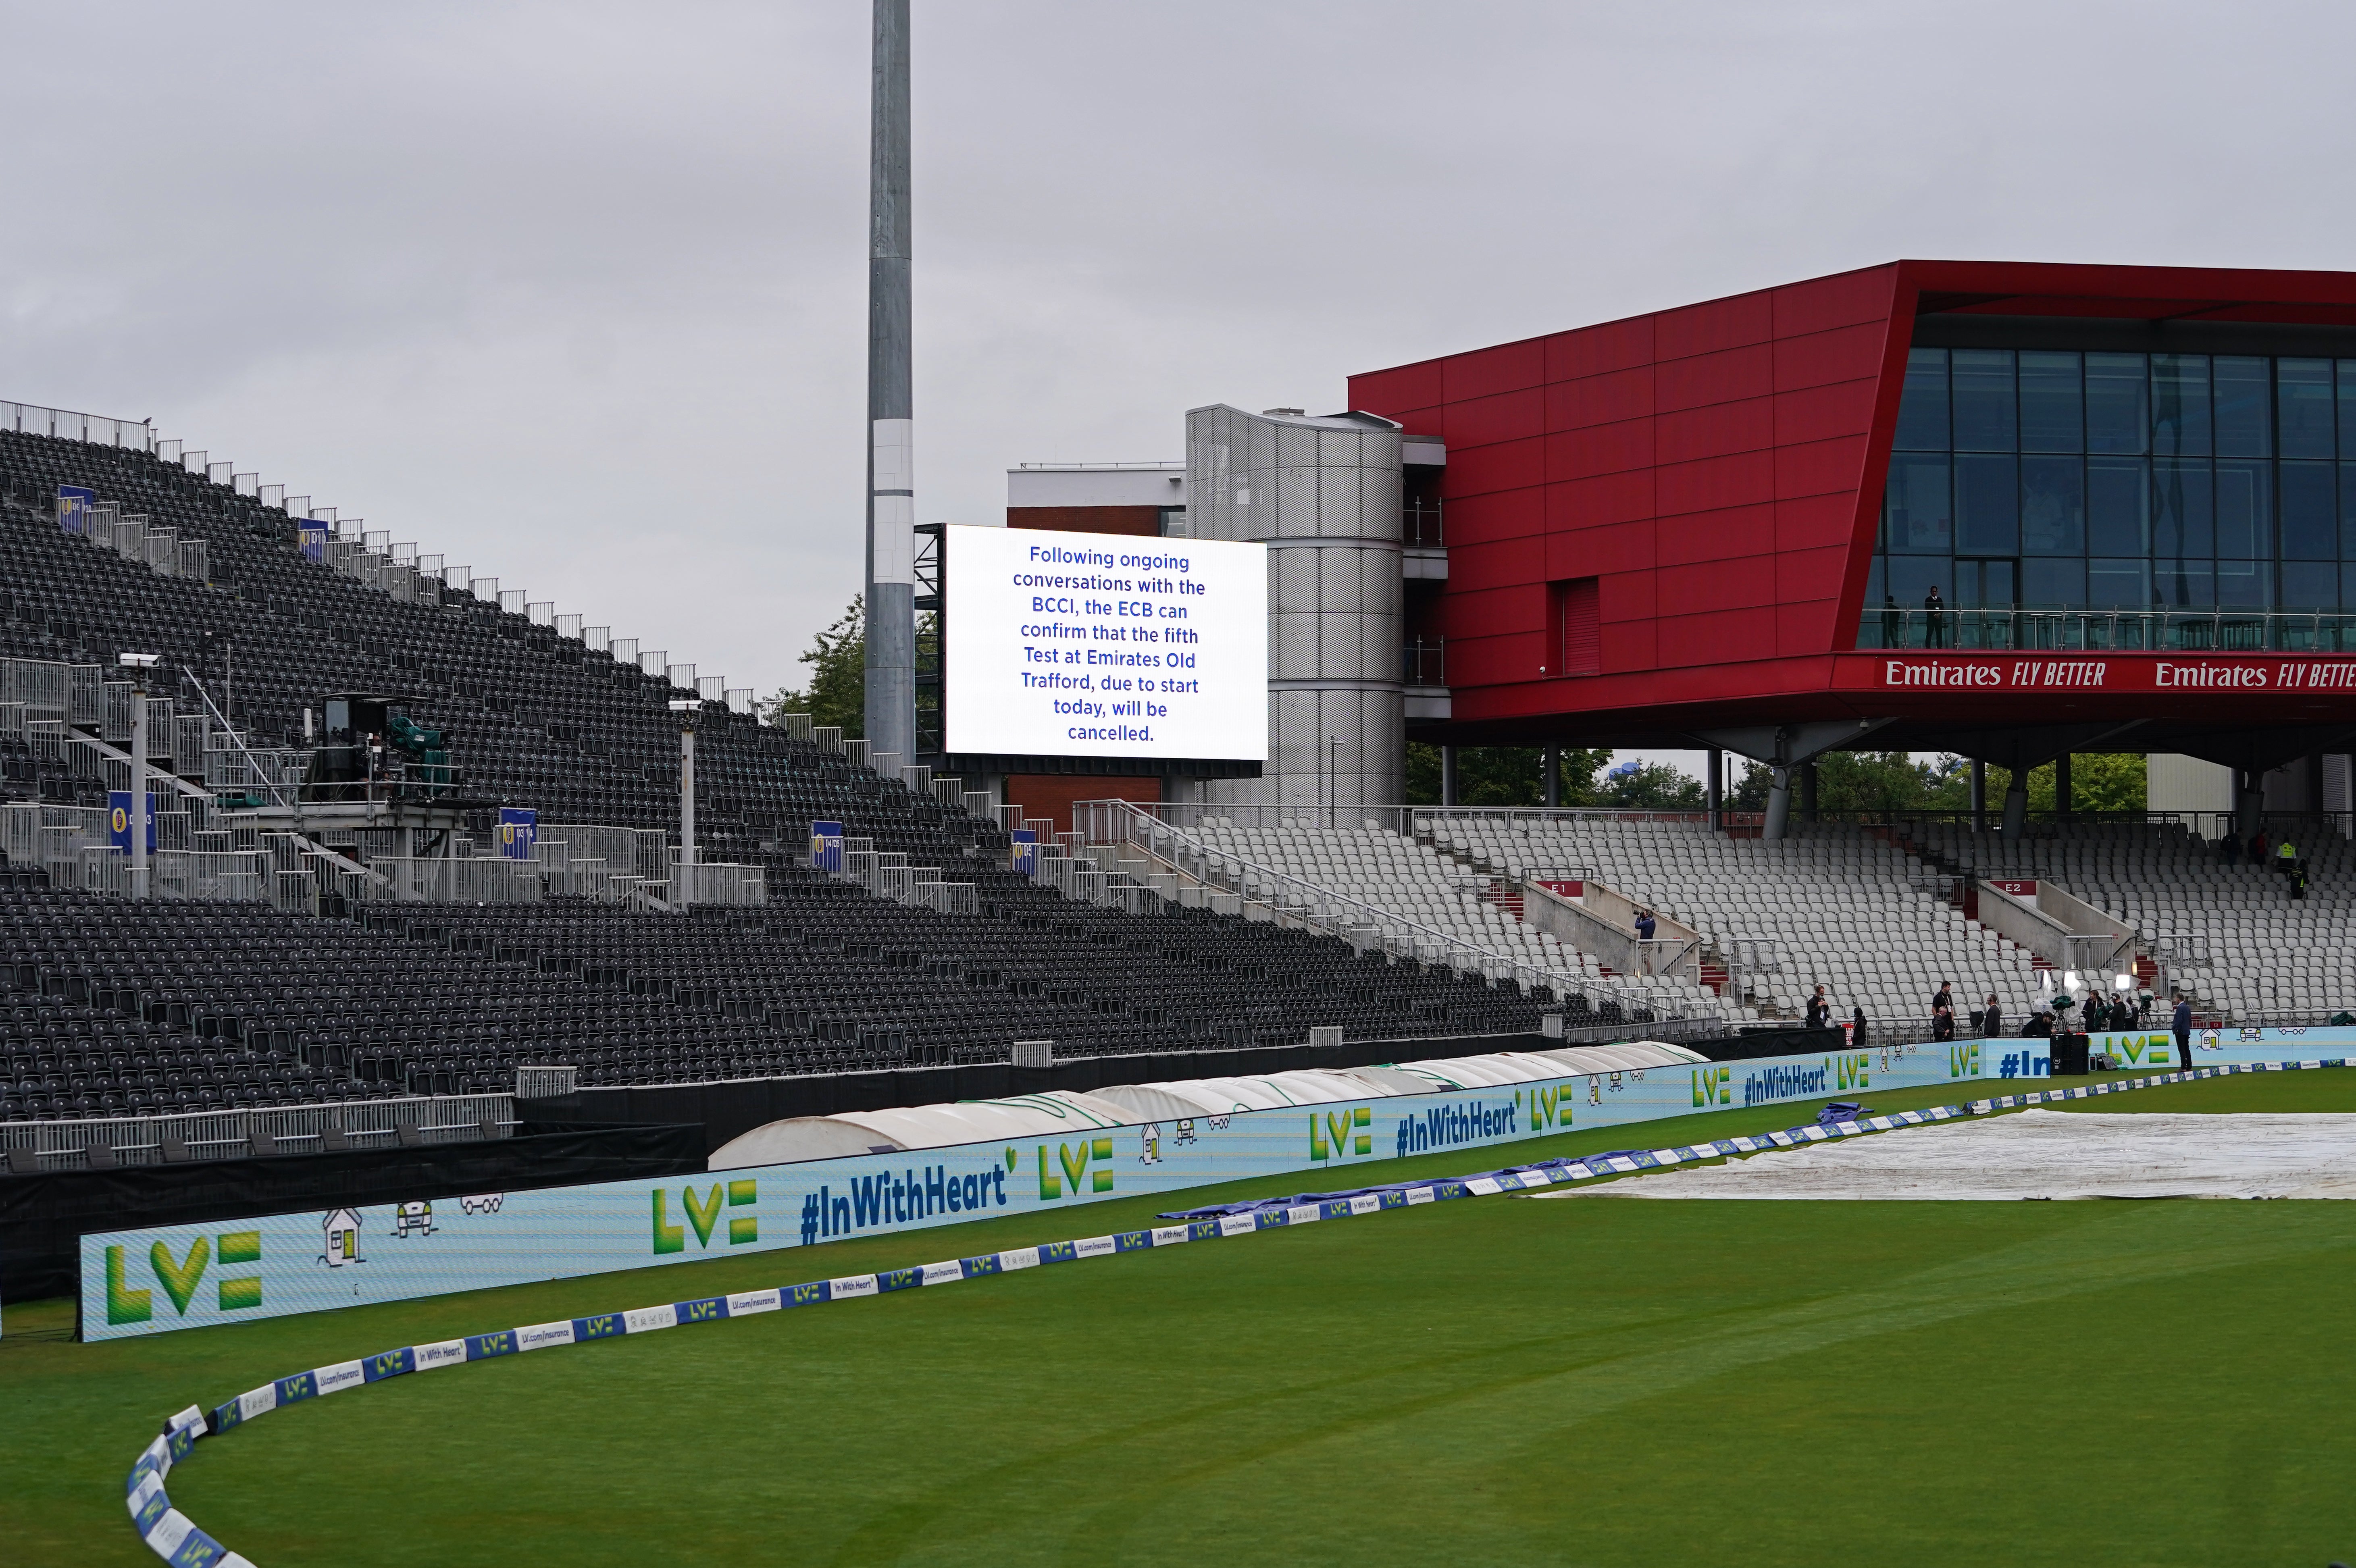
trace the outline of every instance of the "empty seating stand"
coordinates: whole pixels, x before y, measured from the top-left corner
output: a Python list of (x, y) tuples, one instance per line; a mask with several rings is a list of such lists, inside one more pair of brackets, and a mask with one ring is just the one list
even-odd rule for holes
[[(2272, 1017), (2318, 1020), (2356, 1005), (2356, 951), (2346, 940), (2356, 908), (2351, 848), (2335, 820), (2310, 816), (2269, 818), (2267, 865), (2252, 865), (2244, 855), (2225, 858), (2220, 842), (2203, 839), (2181, 823), (2037, 823), (2019, 840), (1957, 824), (1925, 823), (1914, 830), (1924, 851), (1959, 872), (1981, 878), (2033, 878), (2057, 884), (2134, 928), (2138, 951), (2163, 960), (2169, 983), (2183, 985), (2207, 1015), (2239, 1023)], [(2295, 900), (2270, 851), (2288, 835), (2310, 877), (2303, 896)]]
[(1705, 950), (1728, 966), (1730, 985), (1763, 1009), (1796, 1018), (1818, 984), (1826, 986), (1838, 1020), (1861, 1005), (1871, 1025), (1928, 1026), (1931, 997), (1942, 981), (1954, 981), (1957, 1029), (1994, 993), (2008, 1018), (2025, 1019), (2038, 992), (2032, 956), (1968, 918), (1940, 893), (1934, 870), (1870, 830), (1843, 824), (1794, 824), (1792, 837), (1778, 842), (1711, 831), (1704, 821), (1663, 821), (1599, 813), (1467, 814), (1429, 817), (1438, 845), (1502, 869), (1580, 867), (1630, 898), (1671, 915), (1703, 933)]
[[(0, 1117), (74, 1117), (511, 1088), (519, 1063), (573, 1062), (591, 1085), (677, 1082), (1003, 1058), (1015, 1039), (1054, 1039), (1062, 1055), (1298, 1042), (1316, 1025), (1361, 1040), (1537, 1029), (1542, 1000), (1474, 976), (1358, 955), (1335, 940), (1194, 909), (1135, 914), (1074, 902), (1008, 869), (1004, 831), (803, 737), (708, 706), (699, 732), (699, 846), (704, 858), (762, 867), (766, 905), (665, 915), (564, 896), (513, 905), (360, 904), (327, 922), (250, 904), (137, 902), (48, 888), (38, 869), (0, 867)], [(417, 722), (445, 731), (472, 798), (537, 807), (541, 821), (668, 830), (676, 824), (677, 688), (526, 618), (427, 581), (423, 603), (400, 602), (305, 558), (288, 516), (149, 454), (0, 432), (0, 656), (103, 665), (125, 649), (163, 654), (163, 685), (196, 708), (198, 681), (257, 747), (299, 745), (305, 709), (337, 689), (400, 692)], [(824, 819), (977, 890), (973, 912), (948, 913), (886, 901), (803, 864), (810, 822)], [(209, 581), (163, 575), (59, 530), (52, 499), (65, 484), (205, 544)], [(102, 805), (103, 779), (0, 742), (0, 795)]]

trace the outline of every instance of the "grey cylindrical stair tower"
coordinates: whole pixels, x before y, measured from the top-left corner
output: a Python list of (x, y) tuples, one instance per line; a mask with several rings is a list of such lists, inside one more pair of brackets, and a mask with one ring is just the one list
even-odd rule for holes
[(1194, 538), (1258, 541), (1269, 546), (1269, 757), (1259, 780), (1214, 781), (1205, 785), (1207, 801), (1331, 808), (1346, 824), (1350, 806), (1397, 805), (1403, 799), (1405, 721), (1400, 426), (1371, 415), (1254, 414), (1223, 405), (1189, 411), (1187, 450), (1189, 531)]

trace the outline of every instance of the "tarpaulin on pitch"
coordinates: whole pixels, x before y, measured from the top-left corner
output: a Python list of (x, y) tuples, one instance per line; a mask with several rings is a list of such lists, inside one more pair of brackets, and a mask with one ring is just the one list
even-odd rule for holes
[(1815, 1144), (1547, 1197), (1986, 1200), (2095, 1198), (2356, 1198), (2356, 1115), (2265, 1115), (2088, 1114), (2033, 1109), (1973, 1122), (1912, 1128), (1893, 1136)]

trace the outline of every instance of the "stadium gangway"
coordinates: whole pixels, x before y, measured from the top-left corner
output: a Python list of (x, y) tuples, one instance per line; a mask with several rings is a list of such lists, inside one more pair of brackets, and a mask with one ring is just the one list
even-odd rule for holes
[(317, 1151), (328, 1144), (327, 1129), (334, 1128), (350, 1148), (393, 1147), (409, 1141), (435, 1145), (510, 1138), (519, 1124), (510, 1093), (464, 1095), (415, 1096), (303, 1105), (205, 1111), (123, 1117), (0, 1123), (0, 1145), (16, 1171), (92, 1168), (91, 1149), (104, 1148), (100, 1164), (138, 1165)]
[(209, 582), (208, 541), (192, 537), (183, 539), (177, 528), (154, 524), (145, 515), (123, 515), (117, 503), (102, 502), (81, 507), (62, 498), (58, 501), (59, 521), (67, 532), (77, 533), (94, 548), (105, 549), (128, 561), (145, 565), (161, 575), (188, 579), (199, 582)]
[(601, 901), (616, 901), (611, 889), (612, 876), (606, 862), (601, 859), (572, 856), (567, 841), (541, 837), (534, 845), (534, 859), (541, 869), (544, 889), (549, 895), (584, 897)]
[[(1591, 1007), (1639, 1010), (1655, 1019), (1690, 1017), (1685, 1009), (1668, 1008), (1655, 988), (1633, 978), (1601, 986), (1580, 976), (1530, 964), (1440, 933), (1390, 911), (1211, 847), (1132, 803), (1115, 800), (1075, 804), (1075, 820), (1082, 824), (1081, 836), (1095, 844), (1136, 848), (1188, 881), (1238, 895), (1247, 903), (1258, 903), (1280, 922), (1287, 921), (1365, 948), (1369, 933), (1375, 947), (1393, 956), (1483, 976), (1494, 984), (1514, 984), (1528, 996), (1543, 992), (1559, 1000), (1580, 997)], [(1726, 1016), (1722, 1001), (1715, 1016)], [(1042, 867), (1052, 859), (1042, 852)]]
[[(359, 901), (409, 903), (523, 904), (542, 902), (545, 891), (542, 869), (535, 861), (491, 858), (472, 859), (380, 857), (369, 864), (375, 878), (350, 878), (351, 889), (340, 889)], [(329, 867), (328, 870), (342, 877), (342, 867)]]
[(27, 722), (48, 720), (96, 730), (103, 720), (103, 667), (22, 658), (0, 659), (0, 702), (22, 703)]
[(575, 823), (542, 823), (537, 831), (541, 841), (556, 840), (566, 844), (572, 862), (600, 861), (611, 876), (633, 876), (650, 881), (661, 881), (667, 877), (670, 849), (667, 835), (661, 829), (638, 829)]
[(767, 901), (766, 874), (760, 867), (723, 862), (699, 862), (692, 864), (675, 864), (669, 868), (671, 878), (669, 901), (674, 905), (740, 908), (764, 907)]

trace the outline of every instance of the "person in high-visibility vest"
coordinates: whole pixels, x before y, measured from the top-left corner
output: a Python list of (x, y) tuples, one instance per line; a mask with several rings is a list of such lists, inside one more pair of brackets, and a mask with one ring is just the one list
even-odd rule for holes
[(2287, 876), (2296, 869), (2298, 857), (2296, 848), (2286, 834), (2276, 851), (2276, 864), (2277, 871)]

